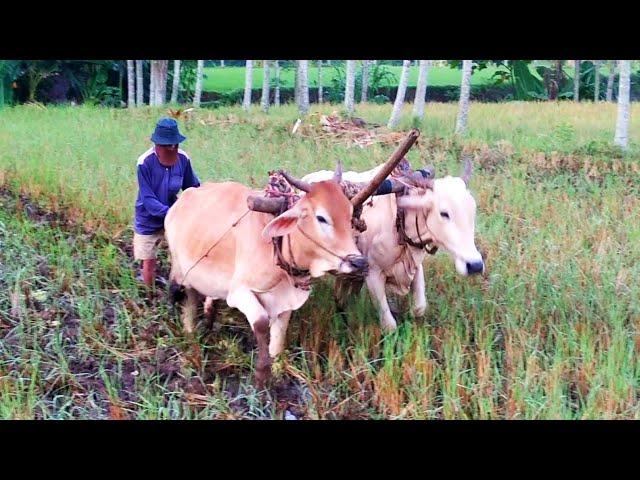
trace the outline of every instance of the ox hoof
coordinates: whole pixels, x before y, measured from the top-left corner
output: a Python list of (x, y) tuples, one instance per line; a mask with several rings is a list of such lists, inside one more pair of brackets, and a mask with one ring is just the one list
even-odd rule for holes
[(424, 306), (414, 308), (413, 313), (413, 314), (415, 318), (419, 318), (424, 316), (427, 310), (427, 306), (426, 305)]
[(387, 322), (382, 322), (381, 325), (382, 330), (386, 333), (390, 333), (396, 330), (397, 329), (397, 325), (395, 321), (385, 321)]
[(270, 363), (263, 367), (257, 366), (255, 373), (255, 385), (258, 390), (264, 390), (267, 383), (271, 377), (271, 367)]

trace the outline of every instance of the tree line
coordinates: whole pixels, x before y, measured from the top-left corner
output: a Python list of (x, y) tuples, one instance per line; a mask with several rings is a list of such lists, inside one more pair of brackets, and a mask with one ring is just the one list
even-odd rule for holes
[[(139, 107), (143, 105), (160, 106), (166, 103), (190, 103), (195, 107), (202, 106), (204, 66), (245, 66), (245, 81), (242, 108), (247, 111), (251, 109), (254, 65), (262, 66), (263, 77), (259, 108), (267, 114), (271, 105), (280, 106), (280, 72), (282, 67), (295, 69), (294, 100), (302, 117), (309, 112), (309, 64), (315, 62), (317, 77), (317, 103), (340, 100), (347, 116), (354, 116), (358, 83), (360, 102), (370, 101), (370, 88), (377, 87), (389, 72), (384, 70), (383, 65), (402, 65), (401, 73), (387, 126), (394, 129), (400, 122), (407, 89), (410, 65), (418, 65), (418, 79), (411, 116), (417, 121), (424, 118), (429, 69), (432, 65), (432, 60), (404, 60), (400, 61), (358, 60), (337, 61), (325, 60), (198, 60), (194, 61), (170, 60), (72, 60), (2, 60), (0, 64), (0, 106), (9, 103), (34, 102), (46, 84), (48, 101), (85, 102), (109, 106)], [(631, 75), (631, 60), (573, 60), (573, 85), (566, 71), (570, 61), (562, 60), (543, 61), (521, 60), (449, 60), (438, 62), (462, 70), (455, 134), (464, 135), (467, 128), (472, 73), (492, 66), (500, 68), (494, 74), (494, 83), (510, 85), (515, 100), (580, 100), (590, 95), (596, 103), (602, 99), (602, 84), (606, 82), (605, 101), (613, 101), (615, 77), (619, 77), (618, 88), (618, 118), (616, 128), (615, 143), (623, 148), (627, 147)], [(344, 73), (333, 79), (332, 97), (327, 99), (323, 84), (323, 68), (333, 65)], [(608, 75), (606, 81), (600, 76), (603, 65), (607, 65)], [(122, 95), (125, 90), (127, 99), (124, 106)]]

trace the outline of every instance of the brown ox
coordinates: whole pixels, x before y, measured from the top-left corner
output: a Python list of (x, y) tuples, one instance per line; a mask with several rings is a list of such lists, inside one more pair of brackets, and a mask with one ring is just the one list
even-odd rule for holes
[[(474, 243), (476, 203), (467, 187), (471, 172), (471, 163), (467, 160), (462, 177), (446, 177), (433, 180), (423, 178), (420, 174), (408, 176), (398, 179), (409, 187), (403, 196), (391, 194), (375, 196), (364, 204), (361, 218), (365, 220), (367, 229), (359, 235), (357, 242), (359, 250), (366, 256), (369, 263), (369, 272), (366, 277), (367, 288), (379, 306), (381, 327), (387, 330), (394, 330), (397, 326), (387, 301), (386, 290), (399, 295), (407, 295), (410, 289), (413, 295), (415, 316), (422, 316), (427, 309), (423, 263), (426, 253), (425, 248), (411, 245), (436, 246), (446, 251), (452, 256), (457, 271), (464, 276), (484, 272), (484, 262)], [(344, 172), (343, 179), (353, 182), (369, 181), (381, 167), (366, 172)], [(406, 238), (402, 238), (396, 226), (398, 208), (403, 209)], [(327, 170), (306, 175), (302, 180), (309, 182), (323, 180), (327, 175)]]
[(308, 270), (307, 277), (319, 277), (328, 272), (357, 273), (365, 270), (368, 264), (355, 245), (351, 229), (352, 203), (347, 199), (338, 183), (340, 179), (338, 170), (333, 179), (314, 183), (306, 195), (291, 208), (275, 218), (270, 214), (247, 210), (247, 197), (262, 194), (236, 182), (206, 183), (199, 188), (187, 188), (168, 212), (165, 222), (166, 237), (170, 251), (172, 264), (170, 277), (171, 283), (183, 286), (187, 297), (182, 315), (185, 332), (193, 332), (197, 305), (202, 295), (216, 299), (224, 299), (229, 306), (237, 308), (245, 315), (256, 336), (258, 348), (256, 380), (260, 387), (270, 375), (270, 356), (275, 357), (283, 350), (287, 327), (292, 311), (300, 308), (309, 297), (310, 291), (289, 273), (277, 265), (272, 237), (284, 236), (281, 250), (284, 261), (301, 270)]

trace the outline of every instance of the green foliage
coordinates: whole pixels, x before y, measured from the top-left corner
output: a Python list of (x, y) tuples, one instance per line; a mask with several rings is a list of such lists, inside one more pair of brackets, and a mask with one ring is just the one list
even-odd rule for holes
[(0, 109), (6, 104), (13, 104), (13, 91), (12, 84), (18, 76), (20, 71), (20, 62), (16, 60), (0, 60)]
[[(531, 60), (473, 60), (472, 67), (472, 74), (476, 71), (480, 71), (493, 66), (498, 68), (493, 75), (494, 84), (498, 85), (509, 84), (514, 88), (514, 100), (526, 100), (534, 98), (539, 98), (544, 92), (544, 86), (541, 80), (533, 74), (530, 69)], [(449, 61), (450, 65), (455, 68), (462, 68), (462, 60)]]
[(80, 91), (82, 101), (94, 105), (99, 105), (113, 107), (119, 106), (121, 99), (121, 92), (120, 87), (112, 86), (107, 85), (108, 79), (108, 70), (118, 68), (117, 64), (97, 62), (88, 62), (82, 66), (80, 77), (81, 80), (76, 80), (76, 84)]
[(390, 103), (390, 99), (388, 96), (381, 94), (377, 94), (379, 95), (376, 95), (371, 99), (373, 103), (378, 104)]
[[(583, 60), (580, 64), (580, 78), (579, 95), (580, 99), (593, 99), (595, 92), (595, 64), (592, 62)], [(599, 90), (602, 92), (602, 88)]]
[[(186, 60), (181, 63), (180, 76), (179, 101), (181, 100), (186, 103), (193, 101), (193, 97), (197, 75), (197, 60)], [(206, 76), (203, 72), (203, 83)]]
[[(370, 93), (374, 95), (374, 99), (379, 89), (397, 84), (398, 79), (388, 66), (383, 65), (379, 62), (374, 65), (370, 65), (368, 77), (369, 89)], [(346, 64), (337, 64), (333, 63), (332, 67), (334, 74), (331, 78), (330, 86), (327, 89), (329, 101), (333, 103), (339, 103), (344, 101), (344, 97), (346, 86)], [(358, 63), (356, 67), (354, 87), (354, 94), (355, 98), (359, 98), (362, 87), (362, 65)], [(380, 102), (386, 96), (378, 96), (378, 100), (373, 100), (376, 103)]]
[(517, 61), (509, 61), (507, 65), (510, 70), (512, 77), (512, 81), (515, 87), (515, 99), (520, 100), (524, 100), (529, 99), (533, 95), (542, 93), (544, 90), (544, 86), (541, 80), (532, 74), (529, 68), (530, 59), (529, 61), (515, 60)]
[(377, 92), (380, 88), (387, 87), (397, 84), (399, 78), (387, 67), (379, 62), (371, 67), (370, 65), (369, 74), (369, 87), (372, 92)]

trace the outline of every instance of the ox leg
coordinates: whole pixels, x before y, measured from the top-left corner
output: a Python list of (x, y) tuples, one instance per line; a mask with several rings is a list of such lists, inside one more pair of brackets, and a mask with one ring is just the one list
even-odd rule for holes
[(380, 271), (371, 271), (366, 277), (367, 286), (372, 296), (379, 306), (380, 320), (382, 329), (388, 331), (392, 331), (396, 329), (397, 325), (395, 320), (390, 310), (385, 289), (386, 278)]
[(186, 300), (183, 305), (183, 313), (182, 318), (184, 331), (188, 334), (193, 334), (195, 327), (195, 321), (197, 314), (197, 309), (199, 301), (199, 296), (196, 290), (189, 288), (185, 288)]
[(247, 288), (237, 288), (230, 291), (227, 297), (227, 303), (230, 307), (238, 309), (245, 315), (253, 330), (256, 337), (258, 350), (258, 357), (255, 375), (256, 385), (259, 389), (263, 389), (266, 382), (270, 376), (271, 372), (271, 360), (269, 356), (269, 318), (267, 313), (254, 294)]
[(424, 314), (428, 306), (425, 293), (425, 285), (423, 264), (419, 264), (411, 284), (411, 289), (414, 301), (413, 313), (415, 317), (422, 317)]
[(272, 358), (274, 358), (281, 353), (284, 349), (287, 329), (292, 312), (291, 309), (278, 315), (277, 319), (272, 323), (270, 331), (269, 353)]

